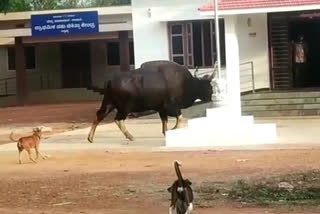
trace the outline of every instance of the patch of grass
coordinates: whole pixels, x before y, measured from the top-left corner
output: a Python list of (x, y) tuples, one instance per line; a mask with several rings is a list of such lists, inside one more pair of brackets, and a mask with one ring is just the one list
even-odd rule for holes
[[(249, 181), (239, 180), (232, 184), (232, 188), (228, 193), (228, 197), (233, 200), (249, 203), (254, 203), (263, 205), (274, 204), (283, 204), (302, 205), (306, 204), (311, 205), (320, 205), (320, 171), (310, 171), (305, 173), (300, 173), (285, 175), (278, 177), (273, 177), (269, 179), (263, 179), (256, 181)], [(283, 188), (278, 185), (282, 182), (285, 182), (291, 186), (291, 188)]]

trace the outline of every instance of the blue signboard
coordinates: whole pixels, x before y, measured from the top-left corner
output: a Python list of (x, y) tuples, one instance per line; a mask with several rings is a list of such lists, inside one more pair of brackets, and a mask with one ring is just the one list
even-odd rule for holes
[(47, 14), (31, 15), (31, 22), (32, 36), (47, 36), (66, 35), (79, 34), (98, 33), (99, 31), (98, 15), (97, 11), (88, 11), (84, 12), (80, 12), (52, 14)]

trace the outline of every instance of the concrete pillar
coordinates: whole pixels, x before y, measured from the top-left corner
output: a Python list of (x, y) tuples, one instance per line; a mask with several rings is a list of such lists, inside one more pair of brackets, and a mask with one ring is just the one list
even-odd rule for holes
[(24, 47), (22, 43), (22, 38), (20, 37), (15, 37), (15, 58), (16, 78), (16, 90), (17, 104), (21, 106), (25, 104), (27, 99), (28, 93), (27, 81), (26, 76), (25, 54)]
[(240, 75), (240, 71), (239, 62), (240, 64), (239, 55), (239, 46), (238, 41), (236, 23), (237, 25), (237, 16), (225, 16), (225, 29), (226, 63), (226, 77), (227, 91), (226, 102), (229, 107), (234, 110), (236, 114), (241, 115), (241, 106)]
[(129, 71), (130, 69), (130, 65), (129, 48), (129, 44), (128, 31), (121, 31), (119, 32), (120, 48), (120, 70), (123, 72)]

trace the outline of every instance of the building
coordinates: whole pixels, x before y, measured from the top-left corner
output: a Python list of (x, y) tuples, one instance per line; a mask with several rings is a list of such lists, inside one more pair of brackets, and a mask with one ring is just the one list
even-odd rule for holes
[[(17, 100), (19, 104), (28, 102), (28, 94), (41, 90), (71, 88), (84, 88), (103, 87), (104, 82), (103, 79), (107, 78), (108, 71), (126, 70), (133, 69), (134, 60), (133, 47), (131, 6), (120, 6), (118, 7), (111, 7), (99, 8), (50, 11), (9, 13), (0, 15), (0, 95), (4, 96), (8, 95), (17, 94)], [(66, 13), (71, 14), (90, 11), (98, 12), (99, 22), (98, 32), (89, 34), (82, 34), (43, 36), (32, 36), (31, 23), (31, 15), (53, 14)]]
[[(0, 16), (0, 93), (4, 95), (17, 93), (19, 103), (24, 103), (28, 92), (46, 89), (103, 87), (104, 80), (112, 70), (126, 70), (139, 67), (145, 61), (162, 59), (175, 61), (189, 67), (192, 71), (197, 65), (203, 72), (210, 71), (216, 58), (214, 30), (213, 9), (208, 0), (189, 1), (149, 0), (132, 0), (131, 6), (110, 7), (106, 8), (75, 9), (59, 11), (51, 11), (12, 13)], [(240, 107), (240, 92), (256, 89), (293, 89), (291, 40), (296, 39), (297, 35), (303, 33), (310, 47), (309, 81), (304, 87), (320, 87), (320, 76), (316, 70), (319, 62), (317, 58), (317, 48), (320, 43), (319, 31), (317, 27), (320, 23), (320, 1), (313, 0), (220, 0), (219, 5), (221, 49), (222, 56), (221, 60), (227, 82), (230, 104)], [(65, 13), (74, 13), (80, 11), (98, 11), (99, 19), (99, 33), (36, 37), (32, 36), (30, 25), (31, 14)], [(25, 57), (14, 52), (23, 48)], [(21, 62), (25, 58), (26, 66), (24, 69)], [(253, 67), (254, 87), (252, 79)]]
[[(308, 59), (309, 63), (307, 82), (303, 87), (320, 87), (320, 77), (317, 71), (318, 63), (318, 48), (320, 44), (319, 36), (320, 12), (319, 14), (320, 2), (316, 0), (271, 0), (267, 1), (251, 0), (222, 0), (220, 6), (220, 14), (225, 17), (231, 16), (237, 19), (238, 36), (240, 55), (240, 61), (253, 60), (258, 70), (265, 65), (266, 71), (258, 71), (257, 77), (260, 83), (273, 89), (289, 89), (297, 87), (293, 83), (292, 73), (294, 64), (293, 57), (292, 43), (297, 40), (299, 35), (304, 35), (306, 41), (309, 47)], [(201, 15), (206, 16), (213, 14), (213, 5), (209, 4), (200, 8)], [(262, 78), (259, 77), (262, 73), (270, 75)], [(251, 43), (256, 41), (259, 43)], [(266, 44), (262, 44), (265, 40)]]

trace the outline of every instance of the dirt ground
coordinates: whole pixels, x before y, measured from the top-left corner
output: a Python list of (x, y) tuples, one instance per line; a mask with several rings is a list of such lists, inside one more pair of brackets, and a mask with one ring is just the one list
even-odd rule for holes
[(53, 124), (57, 130), (59, 129), (61, 124), (75, 124), (78, 126), (83, 126), (84, 124), (91, 123), (95, 116), (96, 111), (100, 106), (100, 102), (90, 102), (86, 103), (78, 103), (47, 105), (32, 105), (21, 107), (16, 107), (0, 108), (1, 123), (0, 124), (2, 126), (13, 126), (15, 127), (32, 125)]
[[(28, 131), (32, 131), (32, 127), (43, 126), (51, 127), (54, 131), (46, 135), (50, 135), (63, 132), (77, 129), (91, 126), (92, 123), (95, 118), (96, 112), (99, 109), (101, 102), (82, 102), (84, 103), (79, 103), (40, 105), (31, 105), (23, 107), (16, 107), (0, 108), (0, 144), (9, 143), (8, 134), (12, 131), (18, 130), (19, 133), (29, 135)], [(112, 122), (116, 112), (112, 112), (100, 123), (103, 124)], [(136, 113), (133, 115), (129, 115), (127, 119), (142, 116), (146, 113), (142, 113), (138, 114)]]
[(320, 150), (285, 150), (281, 151), (222, 151), (138, 153), (134, 152), (124, 153), (117, 153), (105, 151), (96, 151), (52, 152), (49, 160), (39, 160), (38, 164), (26, 163), (22, 165), (17, 165), (17, 153), (0, 153), (0, 213), (100, 213), (121, 214), (138, 213), (145, 214), (150, 213), (159, 214), (168, 212), (169, 195), (166, 189), (173, 181), (175, 177), (172, 165), (173, 160), (177, 159), (183, 162), (183, 174), (192, 181), (195, 192), (195, 213), (205, 214), (214, 213), (229, 214), (294, 213), (319, 213), (320, 207), (254, 207), (239, 203), (231, 202), (221, 194), (206, 194), (206, 191), (200, 191), (201, 187), (209, 183), (219, 186), (223, 186), (238, 179), (249, 179), (273, 176), (294, 172), (319, 168)]
[[(67, 104), (45, 105), (33, 105), (22, 107), (16, 107), (0, 108), (0, 145), (8, 142), (8, 135), (10, 130), (17, 130), (21, 128), (27, 131), (32, 129), (32, 127), (41, 126), (41, 125), (50, 127), (54, 130), (51, 134), (59, 133), (62, 132), (90, 126), (92, 122), (95, 117), (95, 113), (100, 106), (100, 102), (90, 102), (86, 103), (73, 103)], [(101, 123), (107, 123), (112, 121), (114, 114), (112, 113)]]
[[(239, 179), (255, 179), (311, 170), (319, 168), (320, 150), (316, 149), (308, 150), (281, 150), (259, 151), (215, 151), (211, 150), (198, 152), (146, 152), (142, 153), (134, 152), (86, 151), (57, 151), (48, 153), (51, 157), (47, 160), (39, 160), (37, 164), (30, 163), (24, 155), (24, 165), (17, 165), (18, 154), (14, 152), (0, 152), (0, 213), (9, 214), (29, 213), (50, 214), (67, 213), (74, 214), (78, 213), (97, 214), (130, 214), (137, 213), (144, 214), (151, 213), (155, 214), (168, 213), (168, 208), (170, 195), (166, 190), (176, 177), (172, 166), (173, 160), (179, 159), (183, 164), (182, 170), (184, 175), (192, 181), (195, 192), (194, 213), (203, 214), (252, 214), (275, 213), (291, 213), (298, 214), (319, 213), (320, 207), (275, 206), (269, 207), (260, 207), (231, 201), (224, 195), (218, 191), (214, 193), (206, 191), (204, 187), (213, 185), (217, 188), (224, 188), (229, 184)], [(0, 109), (0, 143), (8, 143), (8, 130), (43, 125), (52, 127), (55, 133), (89, 126), (100, 103), (79, 103), (77, 104), (65, 104), (33, 106)], [(105, 122), (110, 122), (111, 115)]]

